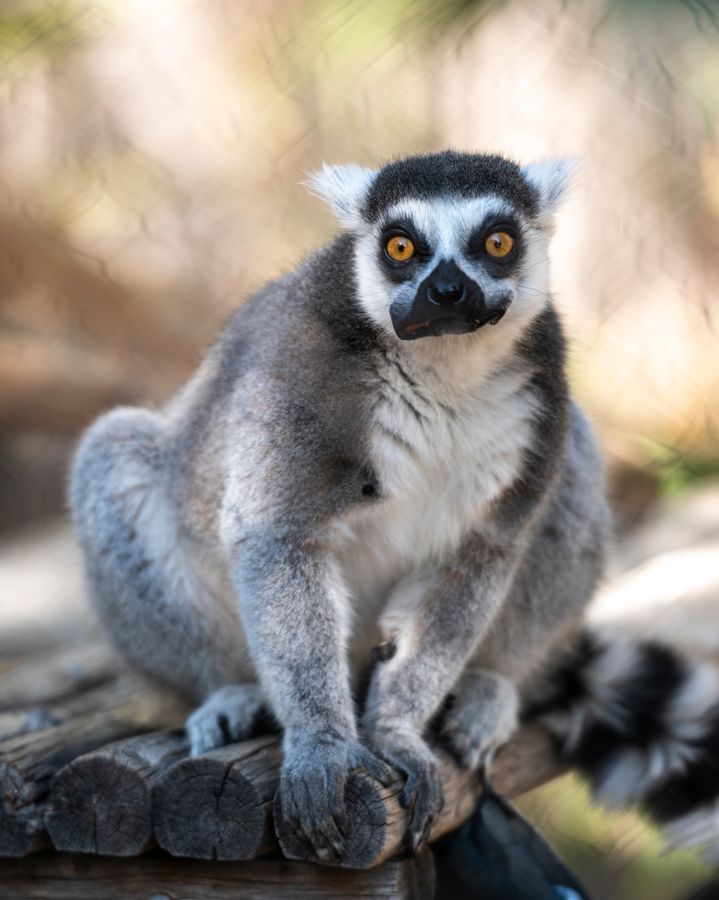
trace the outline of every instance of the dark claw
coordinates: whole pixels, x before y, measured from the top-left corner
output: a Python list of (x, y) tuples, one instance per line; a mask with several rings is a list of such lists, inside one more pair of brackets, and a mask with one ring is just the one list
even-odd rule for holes
[(416, 853), (427, 840), (434, 824), (443, 806), (443, 794), (435, 760), (426, 745), (418, 742), (416, 746), (400, 747), (381, 747), (377, 751), (386, 761), (405, 777), (405, 784), (399, 795), (400, 806), (410, 811), (408, 827), (405, 837), (405, 847), (412, 854)]
[(426, 774), (416, 768), (406, 772), (406, 783), (399, 796), (399, 801), (401, 806), (406, 809), (411, 808), (415, 803), (416, 797), (421, 786), (421, 783)]
[(417, 783), (413, 793), (413, 803), (406, 838), (406, 845), (410, 853), (416, 854), (426, 842), (443, 806), (443, 794), (440, 781), (435, 767), (431, 765), (426, 767)]
[(397, 780), (397, 776), (387, 763), (366, 749), (362, 748), (362, 752), (354, 762), (353, 768), (364, 768), (367, 772), (384, 786), (389, 786)]

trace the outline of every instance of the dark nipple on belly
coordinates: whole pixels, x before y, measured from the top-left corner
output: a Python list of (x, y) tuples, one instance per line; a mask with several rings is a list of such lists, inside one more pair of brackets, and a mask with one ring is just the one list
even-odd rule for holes
[(392, 659), (395, 655), (397, 650), (396, 639), (392, 638), (373, 647), (371, 652), (372, 658), (374, 662), (385, 662)]

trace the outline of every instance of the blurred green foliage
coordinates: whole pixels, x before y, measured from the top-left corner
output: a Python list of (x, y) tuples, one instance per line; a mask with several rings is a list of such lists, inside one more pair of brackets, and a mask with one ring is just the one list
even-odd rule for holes
[(649, 446), (648, 455), (650, 460), (649, 467), (656, 474), (662, 496), (671, 497), (701, 481), (714, 479), (719, 476), (719, 454), (714, 457), (700, 457), (688, 455), (679, 448), (648, 442)]
[[(87, 18), (83, 16), (81, 7), (73, 0), (55, 0), (42, 6), (8, 3), (0, 11), (0, 66), (9, 66), (17, 75), (31, 67), (39, 60), (49, 63), (60, 61), (69, 54), (98, 35), (97, 17)], [(88, 28), (89, 21), (95, 23), (95, 27)]]
[(703, 862), (698, 853), (686, 851), (664, 851), (660, 834), (633, 813), (611, 814), (599, 809), (591, 802), (587, 788), (576, 775), (568, 775), (527, 794), (517, 805), (550, 842), (585, 885), (594, 900), (683, 900), (691, 895), (692, 891), (708, 881), (713, 873), (711, 867)]

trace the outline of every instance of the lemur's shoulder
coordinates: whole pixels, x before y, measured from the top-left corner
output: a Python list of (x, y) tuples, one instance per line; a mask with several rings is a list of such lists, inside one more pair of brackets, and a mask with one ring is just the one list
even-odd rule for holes
[(275, 491), (286, 482), (287, 497), (302, 498), (309, 509), (331, 494), (337, 507), (361, 496), (362, 484), (376, 480), (370, 469), (368, 443), (373, 357), (377, 346), (376, 327), (365, 321), (354, 302), (351, 237), (344, 235), (317, 251), (289, 272), (261, 289), (230, 317), (189, 386), (173, 447), (193, 483), (197, 483), (197, 472), (208, 473), (218, 483), (231, 471), (258, 455), (253, 470), (257, 478), (262, 471), (271, 471)]
[(366, 321), (357, 305), (353, 265), (353, 240), (350, 235), (342, 234), (252, 294), (229, 316), (205, 354), (202, 363), (169, 405), (168, 410), (181, 416), (208, 419), (214, 408), (225, 409), (228, 403), (236, 407), (249, 397), (266, 396), (269, 409), (273, 404), (285, 415), (288, 402), (296, 406), (318, 404), (319, 412), (343, 392), (343, 385), (352, 385), (356, 401), (362, 390), (370, 355), (378, 349), (379, 339), (376, 327)]
[(248, 368), (265, 372), (270, 369), (281, 379), (291, 377), (295, 387), (293, 365), (305, 366), (305, 374), (341, 354), (351, 355), (377, 351), (381, 341), (377, 328), (367, 321), (358, 304), (354, 262), (354, 236), (343, 233), (304, 259), (288, 272), (269, 283), (249, 297), (227, 322), (211, 351), (234, 363), (234, 368), (243, 371)]

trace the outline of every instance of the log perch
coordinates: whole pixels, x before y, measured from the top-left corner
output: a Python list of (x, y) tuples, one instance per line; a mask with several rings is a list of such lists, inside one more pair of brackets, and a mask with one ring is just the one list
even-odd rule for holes
[(21, 856), (35, 851), (43, 842), (45, 806), (50, 781), (59, 769), (78, 756), (112, 741), (152, 728), (182, 725), (186, 709), (174, 696), (148, 685), (147, 681), (139, 676), (122, 675), (108, 686), (103, 685), (43, 711), (38, 717), (39, 728), (32, 730), (25, 728), (6, 736), (0, 735), (0, 856)]
[(75, 759), (56, 774), (51, 784), (44, 823), (56, 850), (116, 856), (134, 856), (142, 854), (154, 846), (152, 814), (152, 794), (154, 786), (167, 769), (187, 754), (187, 746), (181, 732), (159, 732), (116, 742)]
[[(407, 823), (407, 812), (399, 805), (398, 796), (403, 786), (401, 779), (386, 788), (365, 773), (357, 772), (349, 780), (345, 794), (347, 813), (344, 855), (337, 865), (348, 868), (362, 869), (374, 866), (401, 852)], [(551, 779), (563, 771), (552, 750), (550, 737), (539, 728), (525, 728), (498, 756), (492, 768), (492, 782), (499, 793), (509, 797), (514, 797)], [(431, 842), (463, 823), (473, 811), (480, 789), (476, 776), (462, 769), (442, 750), (437, 750), (445, 801), (443, 809), (430, 835)], [(275, 828), (281, 849), (288, 859), (319, 861), (306, 841), (291, 828), (283, 818), (277, 800), (274, 805)]]
[[(307, 843), (284, 822), (276, 799), (281, 755), (278, 739), (270, 736), (213, 750), (199, 758), (185, 758), (168, 768), (160, 777), (154, 791), (155, 838), (159, 846), (176, 856), (200, 859), (247, 860), (272, 851), (278, 839), (286, 858), (318, 861)], [(339, 865), (349, 868), (370, 868), (402, 851), (407, 818), (397, 799), (404, 782), (400, 780), (386, 788), (360, 771), (351, 777), (346, 790), (347, 816), (345, 854)], [(541, 729), (527, 728), (499, 755), (493, 767), (493, 782), (499, 791), (511, 797), (537, 786), (560, 772), (560, 766), (553, 754), (549, 737)], [(475, 777), (458, 767), (445, 752), (438, 750), (446, 805), (431, 834), (432, 841), (461, 824), (473, 811), (480, 788)]]
[[(276, 845), (271, 825), (287, 858), (318, 861), (309, 846), (283, 820), (275, 798), (282, 754), (277, 739), (270, 736), (218, 749), (198, 758), (185, 758), (165, 770), (155, 786), (153, 808), (156, 842), (173, 855), (200, 859), (247, 860), (272, 851)], [(349, 868), (373, 867), (402, 851), (407, 816), (397, 799), (404, 782), (400, 780), (386, 788), (360, 771), (349, 780), (346, 793), (347, 815), (345, 855), (340, 865)], [(498, 791), (513, 798), (563, 772), (553, 752), (549, 736), (540, 728), (526, 728), (498, 756), (493, 767), (493, 782)], [(441, 749), (439, 755), (445, 799), (444, 809), (433, 830), (431, 841), (460, 825), (473, 811), (480, 788), (475, 777), (458, 767)]]
[(208, 900), (333, 900), (340, 897), (344, 900), (431, 900), (435, 894), (434, 863), (430, 849), (426, 849), (415, 858), (391, 860), (369, 871), (351, 872), (276, 858), (243, 863), (184, 861), (165, 858), (119, 859), (75, 856), (37, 856), (30, 860), (12, 860), (3, 862), (0, 880), (0, 899), (15, 900), (20, 897), (41, 900), (135, 900), (182, 898), (202, 898)]
[(276, 845), (272, 824), (272, 803), (278, 785), (281, 754), (276, 737), (270, 736), (216, 749), (198, 758), (187, 758), (177, 763), (164, 773), (154, 792), (155, 837), (159, 846), (173, 855), (198, 859), (247, 860), (271, 851)]
[[(277, 840), (287, 858), (316, 861), (311, 849), (284, 821), (275, 800), (281, 765), (280, 743), (274, 735), (216, 749), (198, 758), (188, 758), (182, 735), (149, 730), (182, 726), (187, 709), (175, 696), (149, 685), (145, 679), (127, 672), (112, 675), (113, 664), (102, 650), (89, 649), (83, 664), (75, 669), (59, 656), (16, 671), (2, 694), (7, 712), (0, 712), (0, 857), (27, 855), (42, 847), (47, 829), (56, 847), (64, 851), (126, 856), (144, 853), (156, 844), (175, 856), (232, 861), (250, 860), (277, 849)], [(387, 788), (360, 771), (351, 777), (346, 790), (347, 816), (345, 853), (340, 866), (360, 869), (375, 866), (402, 851), (407, 815), (398, 802), (401, 778)], [(536, 729), (526, 729), (497, 757), (492, 778), (500, 792), (512, 797), (556, 775), (560, 771), (545, 733)], [(474, 778), (438, 750), (446, 805), (431, 835), (432, 840), (461, 824), (472, 813), (479, 788)], [(23, 706), (24, 696), (39, 702), (47, 696), (60, 699), (43, 705)]]

